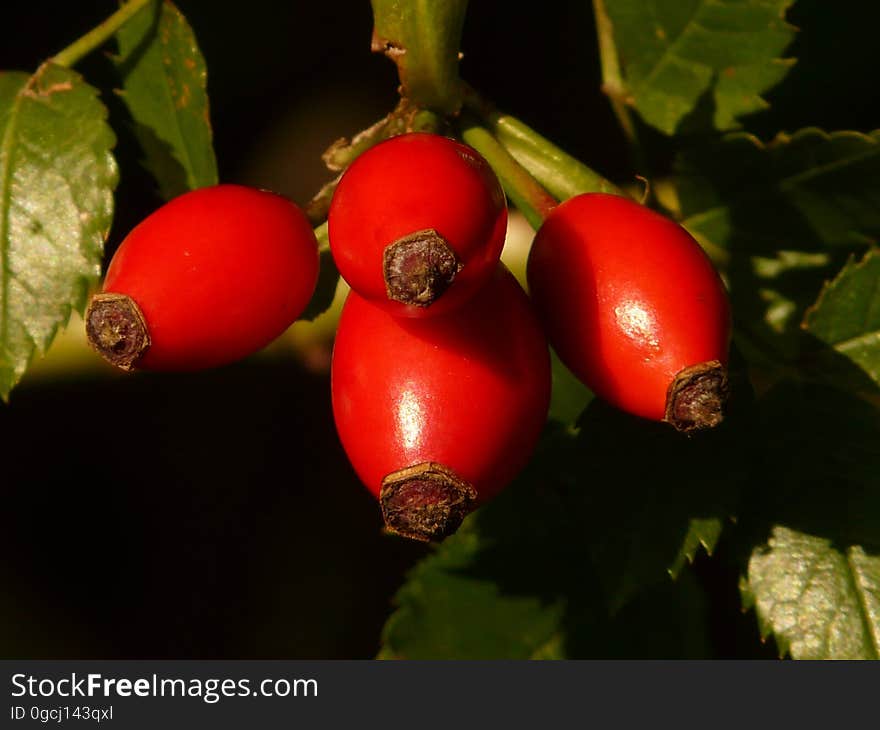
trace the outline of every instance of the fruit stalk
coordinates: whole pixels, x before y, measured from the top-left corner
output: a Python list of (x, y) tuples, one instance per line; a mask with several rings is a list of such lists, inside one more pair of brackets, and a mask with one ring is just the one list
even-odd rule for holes
[(400, 95), (418, 107), (429, 109), (444, 115), (456, 114), (461, 107), (462, 91), (458, 72), (460, 41), (468, 0), (446, 0), (442, 2), (416, 2), (412, 0), (372, 0), (374, 19), (372, 51), (386, 54), (397, 66), (401, 84)]
[(476, 114), (487, 128), (514, 158), (543, 186), (558, 200), (562, 201), (579, 194), (589, 192), (621, 193), (618, 187), (544, 137), (517, 118), (497, 110), (471, 87), (465, 86), (465, 107)]
[(479, 152), (488, 162), (500, 180), (504, 191), (518, 209), (524, 214), (530, 225), (537, 230), (547, 216), (557, 206), (557, 200), (544, 189), (541, 185), (504, 147), (490, 132), (479, 124), (472, 116), (465, 114), (462, 118), (461, 136), (464, 141)]
[(51, 60), (57, 65), (71, 67), (87, 55), (102, 45), (108, 40), (129, 20), (148, 4), (156, 0), (129, 0), (114, 13), (93, 29), (72, 43), (54, 56)]
[(619, 56), (613, 34), (613, 26), (605, 5), (605, 0), (593, 0), (593, 5), (602, 74), (602, 90), (608, 98), (613, 111), (628, 142), (637, 168), (642, 169), (642, 151), (634, 122), (627, 103), (627, 91), (620, 67)]

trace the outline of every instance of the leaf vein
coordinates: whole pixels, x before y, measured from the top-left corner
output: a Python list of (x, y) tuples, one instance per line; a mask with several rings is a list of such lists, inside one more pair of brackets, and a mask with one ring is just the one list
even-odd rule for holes
[(647, 76), (643, 78), (633, 90), (637, 94), (637, 88), (648, 86), (661, 69), (671, 62), (671, 59), (687, 60), (675, 52), (675, 48), (689, 31), (692, 24), (697, 24), (695, 19), (701, 10), (701, 6), (696, 6), (689, 20), (684, 24), (679, 32), (668, 44), (661, 57), (654, 66)]
[[(726, 214), (731, 210), (753, 201), (771, 197), (775, 191), (788, 191), (800, 183), (814, 178), (819, 175), (830, 173), (844, 167), (864, 161), (880, 152), (880, 148), (875, 137), (866, 134), (864, 139), (869, 140), (871, 148), (861, 154), (845, 157), (801, 172), (790, 176), (776, 179), (769, 184), (755, 187), (750, 185), (743, 194), (727, 196), (727, 202), (722, 205), (717, 205), (686, 217), (682, 222), (685, 227), (698, 227)], [(833, 142), (835, 137), (831, 135), (822, 141)], [(761, 150), (761, 145), (755, 148)]]
[(803, 182), (818, 176), (833, 172), (841, 168), (861, 162), (880, 153), (880, 145), (878, 145), (876, 139), (871, 138), (871, 148), (860, 154), (842, 158), (816, 166), (795, 175), (782, 179), (779, 185), (780, 189), (787, 190)]
[(850, 337), (837, 341), (833, 341), (829, 343), (835, 348), (843, 352), (849, 351), (862, 345), (867, 345), (872, 344), (874, 340), (880, 338), (880, 330), (877, 330)]
[(17, 124), (23, 98), (21, 88), (16, 94), (8, 119), (7, 126), (0, 147), (0, 205), (2, 209), (0, 213), (0, 342), (8, 352), (9, 303), (8, 288), (9, 274), (9, 213), (11, 205), (11, 190), (13, 163), (13, 143), (16, 133)]

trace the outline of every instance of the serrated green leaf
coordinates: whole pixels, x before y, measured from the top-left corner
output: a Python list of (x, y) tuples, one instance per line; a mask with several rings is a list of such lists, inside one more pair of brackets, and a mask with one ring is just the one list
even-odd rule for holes
[(683, 119), (693, 111), (704, 94), (711, 94), (713, 127), (722, 130), (731, 129), (738, 117), (767, 107), (761, 95), (784, 78), (794, 60), (780, 58), (794, 36), (794, 28), (783, 19), (793, 0), (735, 0), (724, 2), (716, 0), (606, 0), (606, 9), (613, 25), (614, 39), (624, 72), (628, 98), (645, 120), (667, 134), (673, 134)]
[(677, 182), (682, 223), (724, 267), (729, 281), (738, 340), (753, 361), (796, 361), (804, 343), (799, 324), (806, 308), (813, 302), (823, 282), (842, 265), (848, 252), (863, 247), (880, 233), (880, 131), (867, 135), (855, 132), (826, 133), (809, 127), (792, 135), (780, 135), (766, 146), (750, 134), (733, 134), (717, 142), (685, 151), (676, 162)]
[(710, 557), (723, 531), (724, 521), (718, 517), (712, 518), (691, 518), (679, 551), (669, 568), (669, 573), (673, 578), (677, 578), (687, 564), (692, 563), (702, 548)]
[(653, 584), (613, 617), (608, 615), (590, 556), (590, 530), (585, 521), (585, 489), (567, 469), (578, 448), (567, 430), (551, 426), (526, 474), (494, 501), (466, 520), (461, 529), (414, 569), (395, 598), (396, 608), (383, 630), (382, 658), (433, 659), (491, 658), (663, 657), (706, 655), (705, 599), (699, 587), (686, 579), (676, 585), (668, 581)]
[(857, 545), (837, 546), (831, 540), (776, 526), (766, 546), (756, 548), (749, 561), (748, 573), (741, 585), (745, 604), (756, 609), (763, 636), (774, 634), (782, 652), (788, 652), (794, 659), (880, 659), (880, 555), (869, 553)]
[[(489, 577), (481, 574), (483, 556), (477, 535), (468, 530), (448, 540), (440, 550), (417, 566), (396, 598), (399, 608), (389, 620), (384, 633), (385, 643), (397, 658), (445, 658), (468, 659), (499, 658), (533, 658), (538, 655), (547, 656), (549, 647), (555, 644), (566, 609), (563, 597), (544, 603), (540, 596), (508, 594)], [(558, 655), (559, 649), (554, 647), (551, 654)]]
[[(857, 366), (872, 379), (875, 384), (880, 384), (880, 257), (876, 249), (872, 249), (860, 262), (851, 259), (835, 279), (826, 285), (815, 305), (807, 312), (803, 325), (809, 333)], [(839, 369), (829, 364), (828, 370), (836, 373)], [(820, 351), (818, 357), (827, 360)], [(858, 385), (853, 378), (851, 384)]]
[(791, 135), (781, 134), (767, 145), (748, 133), (733, 133), (718, 143), (692, 148), (678, 157), (676, 167), (682, 223), (690, 232), (714, 246), (734, 251), (770, 255), (778, 251), (814, 251), (837, 247), (865, 246), (880, 235), (880, 130), (867, 134), (849, 131), (827, 133), (816, 128), (805, 128)]
[(734, 316), (735, 340), (751, 363), (769, 375), (801, 358), (805, 342), (800, 324), (805, 311), (815, 298), (824, 281), (840, 266), (844, 254), (827, 252), (780, 251), (772, 256), (753, 256), (734, 254), (726, 270)]
[(636, 599), (625, 606), (609, 623), (608, 628), (612, 636), (613, 648), (603, 656), (637, 659), (650, 658), (673, 658), (690, 659), (711, 658), (712, 652), (708, 616), (708, 601), (705, 591), (691, 572), (683, 572), (676, 582), (666, 581), (655, 585), (641, 593)]
[(32, 76), (22, 73), (0, 73), (0, 397), (5, 398), (24, 373), (34, 353), (45, 353), (59, 326), (67, 322), (72, 308), (82, 310), (89, 285), (99, 277), (104, 242), (112, 220), (114, 187), (117, 181), (117, 168), (111, 150), (116, 140), (106, 121), (107, 113), (95, 90), (75, 72), (47, 62)]
[(135, 132), (145, 154), (144, 165), (156, 179), (163, 198), (169, 199), (188, 190), (216, 184), (218, 180), (217, 165), (213, 148), (208, 98), (206, 88), (206, 66), (192, 30), (182, 13), (168, 0), (155, 0), (136, 15), (117, 32), (119, 55), (114, 59), (123, 81), (121, 96), (135, 122)]
[(753, 484), (752, 503), (744, 512), (751, 515), (766, 514), (768, 523), (783, 523), (802, 531), (832, 539), (839, 543), (880, 546), (880, 411), (865, 401), (844, 391), (818, 384), (783, 381), (762, 398), (755, 424), (764, 454)]
[[(711, 432), (684, 437), (665, 424), (651, 423), (618, 411), (595, 399), (581, 418), (576, 462), (579, 478), (585, 485), (596, 484), (581, 516), (589, 536), (589, 549), (610, 611), (618, 611), (644, 588), (678, 576), (685, 564), (693, 561), (701, 547), (711, 554), (726, 523), (736, 514), (741, 485), (747, 478), (751, 447), (747, 420), (735, 412)], [(747, 385), (736, 382), (738, 398), (748, 403)]]
[[(612, 618), (598, 614), (581, 615), (550, 605), (532, 615), (522, 611), (517, 621), (510, 621), (509, 598), (501, 591), (484, 591), (485, 581), (470, 592), (467, 585), (458, 586), (454, 573), (445, 573), (442, 565), (428, 559), (411, 576), (406, 588), (398, 594), (399, 607), (386, 624), (379, 659), (425, 658), (430, 659), (459, 659), (470, 656), (486, 658), (574, 659), (579, 658), (707, 658), (710, 654), (706, 596), (694, 578), (685, 573), (677, 583), (667, 582), (654, 586)], [(479, 550), (462, 558), (480, 562)], [(439, 602), (429, 610), (425, 610), (435, 599)], [(476, 613), (476, 625), (470, 612), (472, 608)], [(435, 641), (435, 632), (440, 632), (441, 640)], [(491, 620), (497, 610), (497, 620)]]
[[(853, 614), (853, 603), (868, 586), (853, 586), (853, 564), (868, 558), (874, 562), (880, 546), (880, 412), (863, 400), (841, 390), (813, 383), (783, 381), (761, 399), (755, 424), (762, 452), (744, 500), (743, 511), (750, 524), (740, 524), (746, 553), (752, 556), (741, 589), (746, 608), (756, 604), (763, 634), (774, 633), (782, 651), (790, 651), (795, 658), (857, 656), (867, 635), (852, 622), (867, 619), (865, 607)], [(768, 548), (765, 537), (772, 532), (774, 540)]]
[(576, 616), (579, 625), (589, 626), (601, 612), (582, 533), (570, 504), (579, 498), (569, 493), (565, 469), (572, 440), (560, 427), (549, 428), (524, 475), (493, 502), (468, 518), (459, 530), (414, 569), (394, 600), (398, 607), (383, 631), (385, 653), (400, 658), (523, 658), (555, 656), (578, 651), (569, 645), (576, 640), (565, 633), (566, 616)]

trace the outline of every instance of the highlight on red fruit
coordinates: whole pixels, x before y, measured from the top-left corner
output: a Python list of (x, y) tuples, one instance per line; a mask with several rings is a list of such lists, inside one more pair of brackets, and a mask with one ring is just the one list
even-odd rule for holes
[(536, 235), (527, 265), (528, 288), (553, 346), (566, 366), (600, 397), (626, 411), (649, 419), (667, 421), (682, 432), (712, 426), (721, 422), (728, 389), (726, 369), (731, 328), (729, 300), (717, 271), (694, 238), (682, 226), (629, 199), (609, 194), (593, 193), (576, 196), (554, 209)]
[(165, 204), (133, 229), (118, 248), (108, 268), (102, 292), (92, 298), (85, 317), (89, 342), (104, 358), (121, 369), (192, 371), (230, 363), (257, 351), (281, 334), (303, 312), (315, 289), (319, 265), (317, 241), (308, 220), (296, 205), (276, 194), (244, 186), (227, 184), (192, 190)]
[(331, 373), (333, 411), (340, 440), (359, 478), (380, 501), (386, 526), (393, 532), (419, 540), (436, 540), (454, 531), (469, 511), (499, 493), (528, 462), (549, 411), (550, 373), (548, 345), (526, 295), (512, 275), (500, 264), (489, 283), (465, 306), (445, 316), (420, 319), (398, 318), (352, 291), (344, 304), (334, 348)]
[(422, 317), (451, 311), (473, 296), (492, 276), (503, 248), (507, 219), (506, 201), (499, 182), (488, 163), (472, 148), (454, 140), (428, 133), (411, 133), (386, 140), (359, 156), (342, 176), (332, 199), (327, 221), (331, 251), (340, 274), (360, 296), (382, 306), (398, 316)]

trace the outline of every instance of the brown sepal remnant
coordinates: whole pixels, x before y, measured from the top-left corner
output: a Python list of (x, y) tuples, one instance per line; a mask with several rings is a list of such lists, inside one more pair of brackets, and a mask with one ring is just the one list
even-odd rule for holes
[(462, 267), (455, 253), (443, 237), (433, 229), (427, 229), (404, 236), (386, 247), (383, 256), (383, 274), (388, 298), (395, 301), (425, 307), (430, 305), (447, 290)]
[(664, 420), (680, 431), (686, 432), (715, 427), (723, 420), (725, 407), (729, 392), (728, 378), (726, 369), (717, 359), (685, 368), (678, 372), (668, 388)]
[(92, 298), (87, 309), (85, 317), (87, 338), (90, 344), (102, 357), (113, 365), (125, 371), (130, 371), (151, 345), (151, 340), (145, 319), (137, 304), (128, 295), (112, 293), (99, 293)]
[(405, 54), (406, 49), (399, 43), (395, 41), (381, 37), (374, 28), (371, 39), (371, 52), (384, 54), (393, 61)]
[(475, 509), (477, 494), (473, 486), (458, 477), (441, 463), (425, 462), (389, 474), (383, 480), (380, 496), (380, 504), (387, 529), (391, 532), (408, 538), (426, 542), (439, 540), (454, 532), (458, 528), (465, 516)]

